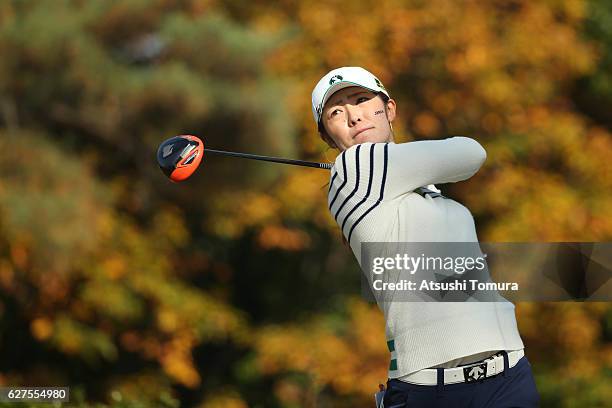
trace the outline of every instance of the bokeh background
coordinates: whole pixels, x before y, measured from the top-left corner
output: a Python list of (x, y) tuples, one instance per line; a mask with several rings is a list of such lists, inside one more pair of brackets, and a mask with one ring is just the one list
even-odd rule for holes
[[(488, 150), (487, 163), (470, 181), (444, 186), (444, 193), (468, 206), (475, 215), (480, 241), (609, 241), (612, 237), (612, 1), (436, 0), (321, 1), (216, 0), (0, 1), (0, 385), (70, 385), (74, 406), (261, 407), (370, 407), (378, 384), (385, 381), (388, 360), (381, 312), (360, 298), (359, 269), (326, 208), (327, 171), (208, 156), (194, 177), (182, 184), (170, 184), (157, 167), (154, 156), (159, 142), (178, 134), (197, 134), (214, 148), (331, 162), (337, 154), (318, 138), (311, 114), (310, 91), (321, 76), (337, 66), (360, 65), (378, 75), (399, 105), (395, 131), (399, 142), (462, 135), (474, 137)], [(612, 401), (612, 308), (610, 303), (520, 303), (516, 305), (519, 326), (545, 407), (604, 407)]]

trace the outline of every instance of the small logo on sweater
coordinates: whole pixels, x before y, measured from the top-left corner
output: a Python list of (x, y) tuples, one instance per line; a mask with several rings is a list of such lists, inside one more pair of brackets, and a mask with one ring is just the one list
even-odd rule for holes
[(470, 367), (463, 368), (464, 373), (464, 377), (466, 382), (471, 382), (486, 378), (486, 372), (487, 364), (485, 363)]

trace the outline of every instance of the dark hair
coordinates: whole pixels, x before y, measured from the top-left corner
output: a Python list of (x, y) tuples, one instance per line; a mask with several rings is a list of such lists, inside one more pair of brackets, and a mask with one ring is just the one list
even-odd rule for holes
[[(319, 119), (319, 121), (317, 125), (318, 131), (320, 138), (332, 148), (338, 148), (333, 140), (327, 133), (324, 127), (323, 123), (321, 119)], [(375, 95), (380, 96), (386, 107), (386, 105), (390, 98), (385, 94), (382, 92), (376, 92)]]

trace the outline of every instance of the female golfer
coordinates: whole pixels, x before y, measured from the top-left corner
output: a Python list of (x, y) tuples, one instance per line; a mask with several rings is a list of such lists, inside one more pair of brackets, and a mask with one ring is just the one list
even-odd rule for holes
[[(396, 114), (396, 104), (380, 81), (368, 71), (359, 67), (343, 67), (331, 71), (318, 82), (312, 93), (312, 107), (315, 121), (322, 139), (341, 152), (332, 168), (328, 200), (329, 208), (357, 259), (361, 264), (362, 242), (478, 242), (473, 217), (466, 207), (441, 195), (434, 184), (464, 181), (476, 173), (486, 158), (486, 152), (477, 141), (464, 137), (454, 137), (442, 140), (394, 144), (392, 124)], [(517, 329), (513, 303), (507, 302), (380, 302), (376, 299), (385, 316), (387, 343), (391, 356), (383, 407), (534, 407), (538, 405), (539, 398), (529, 363), (523, 351), (524, 346)]]

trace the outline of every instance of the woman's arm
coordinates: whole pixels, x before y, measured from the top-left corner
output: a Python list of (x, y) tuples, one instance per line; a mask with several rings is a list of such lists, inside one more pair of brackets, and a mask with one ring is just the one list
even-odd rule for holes
[(458, 136), (442, 140), (418, 141), (399, 144), (389, 143), (365, 143), (351, 147), (338, 156), (332, 173), (343, 195), (353, 194), (375, 200), (388, 200), (430, 184), (455, 182), (467, 179), (476, 173), (486, 159), (486, 151), (477, 141), (466, 137)]
[(420, 141), (398, 144), (389, 144), (388, 148), (387, 191), (386, 198), (392, 198), (428, 184), (437, 184), (462, 181), (472, 177), (479, 169), (486, 159), (486, 151), (476, 140), (466, 137), (458, 136), (442, 140)]

